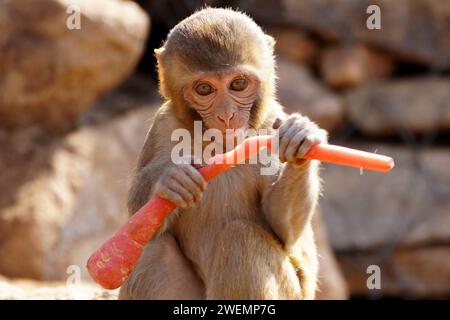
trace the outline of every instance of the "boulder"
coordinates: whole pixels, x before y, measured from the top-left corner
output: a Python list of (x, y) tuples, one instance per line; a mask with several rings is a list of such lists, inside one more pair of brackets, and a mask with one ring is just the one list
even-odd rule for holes
[[(422, 247), (390, 251), (342, 253), (338, 255), (338, 259), (350, 288), (351, 293), (353, 297), (363, 297), (375, 299), (386, 298), (407, 298), (412, 299), (423, 298), (427, 299), (434, 298), (442, 298), (447, 299), (450, 295), (450, 246), (446, 245), (436, 245), (438, 246)], [(372, 273), (367, 273), (367, 267), (371, 265), (377, 265), (380, 269), (380, 289), (368, 289), (367, 280)]]
[(331, 131), (340, 126), (344, 121), (344, 107), (339, 96), (333, 93), (312, 76), (312, 74), (303, 66), (294, 63), (281, 58), (278, 63), (278, 97), (280, 102), (288, 113), (299, 112), (309, 117), (325, 129)]
[(276, 54), (293, 62), (306, 65), (311, 65), (315, 64), (318, 57), (318, 46), (310, 36), (298, 29), (290, 27), (283, 28), (272, 28), (265, 31), (276, 39), (275, 50)]
[[(450, 69), (450, 53), (449, 28), (448, 21), (450, 17), (450, 2), (438, 0), (415, 0), (379, 1), (367, 0), (356, 1), (340, 0), (333, 1), (327, 0), (283, 0), (282, 4), (283, 10), (279, 10), (282, 17), (277, 18), (318, 33), (327, 39), (336, 40), (343, 42), (353, 42), (358, 40), (373, 46), (387, 50), (395, 54), (400, 58), (425, 64), (440, 69)], [(366, 24), (367, 19), (372, 15), (365, 12), (370, 5), (376, 5), (380, 7), (381, 29), (369, 29)]]
[[(280, 1), (269, 1), (247, 0), (208, 0), (214, 4), (225, 6), (229, 6), (235, 8), (244, 12), (248, 14), (259, 23), (265, 23), (269, 25), (273, 25), (277, 26), (285, 24), (283, 3)], [(177, 1), (175, 0), (168, 0), (171, 1)], [(200, 7), (203, 3), (199, 4)]]
[[(145, 12), (133, 1), (105, 0), (88, 1), (78, 0), (24, 0), (22, 1), (0, 1), (0, 126), (8, 129), (25, 128), (36, 125), (53, 132), (61, 132), (71, 128), (76, 124), (77, 118), (95, 99), (120, 83), (132, 72), (143, 51), (149, 27), (149, 19)], [(80, 15), (80, 29), (70, 29), (67, 25), (78, 11)]]
[(439, 77), (428, 77), (372, 83), (354, 90), (347, 95), (346, 104), (349, 117), (356, 127), (368, 135), (378, 136), (399, 133), (404, 129), (416, 133), (422, 133), (436, 129), (446, 130), (450, 129), (450, 78)]
[(367, 251), (389, 245), (400, 247), (430, 245), (436, 243), (448, 243), (450, 239), (450, 164), (450, 149), (442, 147), (435, 147), (424, 150), (418, 154), (404, 146), (398, 146), (379, 144), (348, 144), (357, 149), (388, 155), (395, 158), (395, 168), (388, 174), (366, 171), (361, 175), (358, 169), (325, 164), (322, 173), (324, 188), (321, 203), (332, 246), (340, 252)]
[(385, 77), (391, 74), (394, 68), (393, 60), (387, 55), (360, 44), (355, 45), (333, 46), (324, 50), (321, 56), (320, 65), (320, 69), (322, 76), (327, 84), (335, 88), (343, 88), (359, 86), (368, 81)]
[(0, 273), (12, 277), (23, 277), (48, 280), (66, 279), (68, 266), (77, 265), (82, 269), (82, 278), (88, 278), (84, 267), (88, 257), (96, 249), (121, 226), (128, 216), (126, 208), (126, 196), (138, 153), (143, 143), (154, 108), (141, 108), (133, 111), (113, 121), (96, 126), (85, 127), (65, 136), (50, 139), (46, 139), (36, 131), (27, 130), (11, 135), (5, 134), (0, 137), (0, 171), (2, 175), (0, 182), (0, 262)]
[[(361, 175), (359, 170), (331, 165), (324, 165), (323, 175), (324, 189), (321, 203), (331, 245), (336, 251), (339, 263), (344, 274), (352, 297), (378, 298), (389, 297), (424, 298), (447, 297), (450, 293), (450, 261), (449, 257), (450, 223), (450, 151), (443, 147), (433, 147), (418, 153), (403, 146), (355, 143), (347, 145), (357, 149), (393, 156), (397, 165), (389, 174), (365, 171)], [(381, 289), (368, 289), (367, 280), (371, 275), (366, 268), (371, 265), (379, 266), (381, 273)]]
[(313, 216), (313, 227), (319, 260), (318, 287), (316, 293), (316, 300), (343, 300), (349, 298), (349, 293), (348, 286), (338, 263), (335, 255), (329, 243), (327, 232), (327, 228), (324, 223), (320, 210)]

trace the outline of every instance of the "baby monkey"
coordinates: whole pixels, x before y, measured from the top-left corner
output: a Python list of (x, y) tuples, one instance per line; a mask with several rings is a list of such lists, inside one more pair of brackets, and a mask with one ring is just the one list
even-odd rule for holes
[[(286, 115), (275, 97), (275, 61), (273, 53), (274, 40), (263, 32), (259, 26), (245, 14), (228, 9), (206, 8), (183, 20), (171, 30), (163, 46), (155, 51), (158, 63), (160, 91), (166, 100), (155, 116), (139, 158), (135, 177), (129, 193), (128, 209), (132, 215), (154, 195), (158, 195), (175, 203), (179, 208), (168, 217), (155, 238), (148, 243), (137, 266), (120, 291), (120, 299), (313, 299), (315, 294), (318, 263), (311, 225), (311, 218), (316, 208), (320, 190), (317, 161), (301, 159), (313, 145), (327, 142), (327, 133), (307, 118), (298, 114)], [(186, 129), (193, 133), (195, 121), (202, 121), (204, 129), (218, 129), (225, 137), (227, 130), (278, 129), (279, 153), (276, 159), (276, 174), (260, 175), (261, 164), (245, 164), (234, 167), (207, 183), (191, 163), (175, 164), (171, 159), (171, 152), (176, 142), (170, 140), (174, 129)]]

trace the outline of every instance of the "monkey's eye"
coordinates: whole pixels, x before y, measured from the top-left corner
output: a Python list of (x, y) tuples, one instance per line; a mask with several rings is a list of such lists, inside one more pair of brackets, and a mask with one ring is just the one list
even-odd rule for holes
[(242, 78), (240, 78), (232, 81), (230, 85), (230, 89), (234, 90), (235, 91), (241, 91), (247, 88), (248, 84), (247, 80)]
[(205, 96), (210, 94), (213, 92), (213, 88), (208, 84), (206, 83), (200, 83), (195, 87), (195, 91), (200, 95)]

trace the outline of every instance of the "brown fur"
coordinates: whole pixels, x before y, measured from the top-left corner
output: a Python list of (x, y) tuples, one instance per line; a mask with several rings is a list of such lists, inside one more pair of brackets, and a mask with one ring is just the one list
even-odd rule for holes
[[(315, 209), (320, 189), (318, 174), (318, 165), (314, 160), (297, 165), (277, 162), (279, 172), (272, 176), (260, 175), (260, 165), (241, 165), (233, 168), (211, 181), (204, 192), (201, 202), (185, 209), (177, 209), (159, 230), (158, 236), (147, 245), (137, 267), (121, 289), (120, 298), (127, 299), (313, 299), (316, 285), (317, 260), (311, 225), (311, 216)], [(228, 69), (241, 65), (252, 67), (259, 73), (262, 80), (261, 96), (252, 110), (249, 126), (256, 128), (270, 128), (276, 118), (288, 119), (274, 97), (274, 87), (275, 75), (272, 42), (248, 16), (229, 10), (208, 8), (196, 13), (183, 21), (172, 30), (163, 48), (157, 51), (161, 90), (166, 100), (156, 115), (148, 134), (138, 162), (137, 171), (129, 196), (128, 208), (131, 214), (138, 210), (151, 196), (160, 177), (170, 163), (170, 153), (174, 143), (170, 141), (171, 132), (178, 127), (192, 130), (192, 121), (197, 117), (188, 107), (181, 94), (183, 87), (188, 84), (192, 75), (201, 72), (224, 72)], [(295, 120), (310, 121), (297, 115)], [(316, 128), (311, 122), (306, 123), (311, 127)]]

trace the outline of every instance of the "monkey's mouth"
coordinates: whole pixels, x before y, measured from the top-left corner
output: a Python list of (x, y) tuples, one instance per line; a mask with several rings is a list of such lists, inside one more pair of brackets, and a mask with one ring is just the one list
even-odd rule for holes
[(229, 151), (233, 149), (243, 141), (247, 136), (247, 129), (245, 128), (239, 128), (237, 129), (228, 129), (225, 131), (220, 131), (222, 132), (221, 139), (213, 139), (213, 143), (220, 148), (224, 148), (224, 151)]
[(223, 138), (226, 140), (236, 140), (234, 139), (241, 140), (241, 141), (245, 139), (247, 134), (247, 128), (241, 127), (242, 128), (234, 129), (226, 129), (225, 132), (222, 132)]

